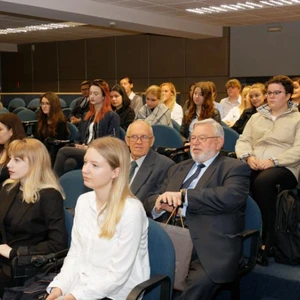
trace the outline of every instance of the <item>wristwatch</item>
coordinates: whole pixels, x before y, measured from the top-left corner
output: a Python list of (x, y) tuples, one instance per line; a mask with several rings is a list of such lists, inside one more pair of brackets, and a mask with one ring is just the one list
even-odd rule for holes
[(186, 192), (187, 194), (187, 189), (180, 189), (181, 195), (181, 200), (183, 204), (185, 202)]

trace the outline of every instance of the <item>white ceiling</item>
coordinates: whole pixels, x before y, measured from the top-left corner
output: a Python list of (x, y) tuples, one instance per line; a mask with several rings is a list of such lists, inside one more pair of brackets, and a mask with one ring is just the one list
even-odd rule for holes
[[(73, 0), (0, 0), (0, 28), (10, 28), (49, 23), (56, 21), (68, 21), (81, 22), (90, 25), (65, 29), (50, 30), (46, 32), (32, 32), (24, 34), (18, 34), (0, 35), (0, 43), (8, 43), (17, 44), (69, 40), (111, 36), (130, 34), (149, 33), (191, 38), (202, 38), (222, 36), (222, 27), (227, 26), (242, 26), (249, 25), (300, 21), (300, 5), (273, 7), (237, 12), (202, 15), (186, 12), (186, 8), (206, 7), (223, 4), (235, 4), (239, 0), (109, 0), (83, 0), (79, 1)], [(111, 22), (115, 23), (115, 27), (111, 29)]]

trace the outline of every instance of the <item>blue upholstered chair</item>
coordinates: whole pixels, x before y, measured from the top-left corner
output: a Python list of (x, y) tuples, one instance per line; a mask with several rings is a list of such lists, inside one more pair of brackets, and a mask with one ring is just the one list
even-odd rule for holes
[(76, 140), (78, 137), (78, 129), (75, 125), (70, 122), (67, 122), (67, 125), (70, 132), (70, 136), (68, 137), (70, 141), (71, 140), (73, 141)]
[(72, 214), (66, 209), (64, 209), (65, 215), (65, 224), (68, 235), (68, 248), (70, 247), (71, 243), (71, 235), (73, 224), (73, 220), (74, 218)]
[(21, 107), (25, 107), (26, 105), (25, 101), (21, 98), (15, 98), (11, 100), (8, 105), (8, 109), (11, 113), (15, 108)]
[(7, 108), (4, 107), (0, 109), (0, 114), (8, 113), (9, 112)]
[(152, 125), (153, 133), (155, 137), (153, 148), (156, 149), (159, 147), (176, 148), (184, 147), (183, 146), (183, 141), (181, 136), (177, 130), (171, 127), (165, 125), (155, 124), (157, 125)]
[(65, 194), (64, 207), (70, 209), (74, 209), (76, 205), (77, 200), (80, 195), (90, 190), (86, 187), (84, 185), (81, 168), (80, 170), (74, 170), (66, 173), (59, 178), (60, 185), (61, 185), (63, 189)]
[(175, 128), (180, 134), (180, 126), (175, 120), (171, 119), (174, 130)]
[(68, 106), (65, 100), (61, 98), (59, 98), (59, 99), (61, 106), (62, 109), (68, 107)]
[(150, 219), (149, 218), (148, 239), (148, 246), (151, 272), (150, 273), (150, 279), (136, 286), (131, 292), (126, 299), (129, 300), (134, 300), (139, 299), (139, 296), (145, 291), (143, 298), (143, 300), (170, 300), (171, 296), (174, 279), (175, 269), (175, 250), (172, 242), (165, 230), (156, 222)]
[(72, 111), (75, 106), (77, 101), (81, 98), (83, 97), (79, 97), (71, 101), (71, 102), (69, 106), (70, 109), (71, 107)]
[(72, 109), (68, 107), (64, 108), (63, 107), (62, 111), (67, 120), (68, 120), (72, 111)]
[(225, 289), (229, 289), (231, 292), (231, 300), (240, 300), (240, 279), (247, 274), (252, 271), (255, 266), (260, 242), (260, 235), (262, 227), (262, 222), (261, 213), (259, 208), (255, 201), (249, 196), (248, 197), (246, 206), (245, 219), (245, 229), (242, 236), (243, 242), (243, 255), (244, 259), (239, 268), (237, 277), (235, 281), (224, 285), (220, 288), (221, 290)]
[(15, 108), (12, 112), (12, 113), (17, 114), (21, 111), (27, 109), (26, 107), (19, 107)]
[(33, 99), (28, 103), (27, 108), (33, 111), (37, 110), (40, 106), (40, 100), (39, 98), (35, 98)]
[(224, 136), (224, 144), (222, 150), (232, 152), (236, 151), (235, 150), (236, 141), (238, 140), (239, 136), (239, 134), (235, 131), (232, 129), (228, 127), (223, 126), (225, 138)]
[(119, 138), (124, 141), (125, 141), (126, 132), (121, 126), (120, 129), (120, 137)]

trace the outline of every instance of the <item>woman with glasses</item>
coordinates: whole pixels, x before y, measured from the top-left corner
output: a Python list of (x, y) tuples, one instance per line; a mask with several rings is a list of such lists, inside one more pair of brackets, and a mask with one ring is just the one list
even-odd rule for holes
[[(257, 109), (257, 113), (252, 116), (246, 125), (243, 133), (238, 140), (236, 146), (236, 152), (238, 157), (246, 162), (252, 168), (251, 191), (255, 200), (261, 209), (263, 222), (262, 241), (262, 247), (261, 254), (267, 253), (272, 242), (273, 237), (276, 212), (276, 202), (279, 185), (281, 190), (294, 188), (297, 186), (300, 167), (299, 161), (300, 145), (300, 115), (297, 109), (291, 100), (293, 92), (293, 82), (289, 77), (280, 75), (281, 76), (275, 76), (266, 83), (267, 93), (267, 104), (261, 106)], [(267, 264), (267, 260), (263, 259), (260, 263)], [(262, 252), (265, 248), (265, 253)]]
[(60, 176), (69, 171), (82, 168), (83, 160), (88, 144), (98, 137), (111, 136), (119, 137), (120, 127), (120, 117), (116, 113), (112, 111), (109, 87), (105, 81), (101, 80), (94, 80), (91, 84), (89, 92), (90, 108), (79, 125), (79, 132), (78, 139), (75, 143), (74, 147), (70, 146), (66, 146), (60, 149), (57, 155), (54, 166), (54, 171)]
[(247, 108), (245, 109), (240, 117), (231, 128), (240, 134), (242, 133), (245, 127), (251, 116), (257, 112), (257, 108), (264, 104), (266, 100), (266, 88), (264, 84), (260, 83), (256, 83), (251, 86), (248, 94), (250, 102), (251, 102), (251, 108)]
[(212, 89), (210, 83), (206, 82), (199, 82), (195, 84), (192, 98), (193, 100), (189, 106), (189, 108), (183, 120), (180, 131), (183, 136), (188, 139), (195, 123), (198, 121), (206, 119), (211, 118), (220, 123), (221, 123), (220, 112), (215, 108), (214, 101), (214, 97), (212, 93)]
[(131, 103), (129, 98), (126, 93), (124, 88), (121, 85), (117, 84), (111, 88), (110, 94), (111, 100), (111, 104), (113, 111), (117, 113), (119, 115), (120, 119), (120, 126), (126, 131), (128, 126), (133, 122), (135, 118), (135, 114), (134, 110), (130, 106)]
[(58, 140), (67, 140), (69, 136), (69, 132), (66, 119), (62, 111), (61, 105), (58, 97), (55, 93), (51, 92), (47, 92), (40, 97), (40, 109), (38, 117), (37, 128), (34, 137), (40, 140), (45, 145), (49, 152), (51, 159), (52, 167), (54, 164), (57, 153), (59, 149), (62, 145), (55, 142)]
[(82, 170), (84, 185), (93, 190), (80, 196), (76, 204), (71, 246), (61, 271), (50, 284), (46, 290), (51, 293), (46, 300), (63, 299), (67, 300), (86, 299), (126, 299), (131, 290), (137, 285), (145, 280), (149, 279), (150, 271), (148, 249), (148, 220), (141, 201), (135, 198), (131, 191), (128, 184), (130, 157), (127, 145), (119, 139), (111, 137), (106, 137), (93, 140), (88, 148), (84, 157), (84, 164)]

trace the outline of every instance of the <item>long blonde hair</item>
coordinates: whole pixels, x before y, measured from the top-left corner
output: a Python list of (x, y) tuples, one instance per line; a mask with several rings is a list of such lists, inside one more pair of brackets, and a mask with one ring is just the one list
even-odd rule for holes
[(240, 113), (241, 115), (246, 108), (251, 108), (251, 103), (248, 96), (249, 92), (251, 88), (251, 86), (247, 85), (249, 86), (245, 86), (242, 91), (241, 96), (241, 102), (239, 106), (238, 106)]
[[(30, 138), (26, 138), (21, 140), (15, 140), (11, 142), (8, 148), (8, 155), (9, 157), (13, 156), (18, 157), (23, 160), (26, 158), (28, 159), (29, 171), (25, 179), (24, 177), (22, 188), (23, 192), (23, 200), (27, 203), (36, 203), (39, 199), (39, 191), (46, 188), (53, 188), (60, 192), (64, 199), (64, 194), (60, 186), (54, 173), (51, 168), (51, 163), (49, 154), (46, 148), (43, 143), (36, 139)], [(8, 179), (4, 182), (4, 186), (6, 184), (13, 183), (8, 189), (8, 192), (15, 187), (21, 181)]]
[(100, 229), (99, 237), (110, 239), (114, 236), (117, 225), (121, 218), (126, 200), (129, 196), (135, 198), (131, 192), (129, 186), (129, 174), (130, 156), (128, 148), (126, 144), (118, 138), (110, 137), (97, 138), (89, 144), (89, 148), (95, 149), (107, 162), (113, 170), (119, 168), (120, 170), (118, 176), (114, 178), (106, 205), (104, 209), (100, 211), (99, 216), (105, 212), (104, 220)]
[(176, 89), (174, 85), (170, 82), (165, 82), (167, 83), (162, 83), (160, 86), (161, 90), (164, 85), (168, 86), (173, 95), (172, 95), (170, 100), (167, 102), (163, 99), (161, 100), (165, 101), (163, 103), (168, 107), (170, 111), (173, 111), (176, 101)]

